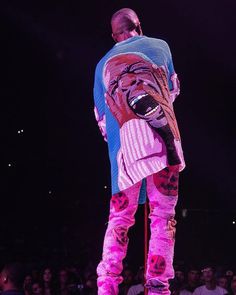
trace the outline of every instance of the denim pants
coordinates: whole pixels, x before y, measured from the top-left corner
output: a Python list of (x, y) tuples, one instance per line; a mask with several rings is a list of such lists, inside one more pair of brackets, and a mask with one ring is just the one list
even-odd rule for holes
[[(146, 178), (146, 193), (149, 200), (150, 214), (149, 212), (150, 224), (150, 235), (145, 280), (149, 295), (156, 294), (170, 295), (168, 280), (174, 277), (173, 263), (175, 236), (175, 228), (176, 222), (174, 218), (175, 214), (175, 208), (178, 196), (178, 190), (179, 170), (178, 166), (169, 166), (155, 174), (151, 175)], [(123, 268), (122, 262), (127, 253), (128, 241), (128, 230), (135, 222), (135, 215), (138, 205), (139, 194), (142, 182), (140, 181), (131, 187), (112, 196), (110, 203), (110, 207), (109, 220), (104, 239), (102, 259), (97, 266), (97, 275), (98, 295), (118, 295), (119, 291), (119, 285), (123, 280), (121, 275)]]

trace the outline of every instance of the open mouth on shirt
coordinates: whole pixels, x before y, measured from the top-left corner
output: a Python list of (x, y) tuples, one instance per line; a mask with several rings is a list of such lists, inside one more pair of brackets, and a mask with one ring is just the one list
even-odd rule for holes
[(152, 117), (155, 115), (157, 115), (156, 119), (158, 119), (158, 120), (164, 117), (165, 115), (159, 103), (150, 95), (146, 93), (144, 93), (137, 96), (133, 97), (129, 99), (129, 104), (132, 109), (134, 112), (134, 113), (143, 118), (147, 118)]

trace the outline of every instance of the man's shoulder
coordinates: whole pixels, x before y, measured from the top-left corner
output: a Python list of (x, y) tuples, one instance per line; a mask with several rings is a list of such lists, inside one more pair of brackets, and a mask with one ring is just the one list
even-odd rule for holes
[(193, 293), (195, 294), (196, 293), (203, 292), (201, 291), (205, 290), (205, 285), (202, 285), (196, 288), (195, 289)]
[(198, 293), (196, 294), (202, 293), (202, 294), (206, 293), (215, 292), (216, 294), (220, 294), (223, 295), (228, 293), (229, 292), (225, 289), (219, 286), (216, 286), (216, 288), (212, 290), (208, 290), (205, 285), (203, 285), (198, 287), (194, 290), (194, 294)]
[(158, 46), (168, 46), (168, 44), (166, 40), (154, 37), (145, 36), (144, 35), (142, 39), (140, 39), (140, 41), (148, 43), (157, 45)]
[(182, 295), (190, 295), (193, 293), (191, 292), (190, 291), (186, 289), (181, 289), (183, 290), (180, 290), (179, 294)]
[(113, 47), (104, 55), (103, 55), (97, 63), (96, 66), (96, 70), (101, 70), (106, 62), (113, 53), (114, 47)]
[(218, 289), (221, 294), (226, 294), (229, 292), (227, 290), (219, 286), (216, 286), (217, 290)]
[(200, 290), (205, 289), (205, 285), (200, 285), (202, 286), (198, 286), (195, 290)]
[(141, 284), (135, 284), (137, 285), (132, 285), (129, 289), (128, 294), (131, 294), (144, 291), (144, 286)]

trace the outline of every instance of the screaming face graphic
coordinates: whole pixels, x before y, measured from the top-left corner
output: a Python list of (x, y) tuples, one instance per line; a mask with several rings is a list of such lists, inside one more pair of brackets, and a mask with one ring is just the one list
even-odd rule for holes
[(107, 62), (105, 66), (103, 75), (104, 81), (107, 91), (105, 95), (106, 102), (111, 112), (116, 119), (120, 127), (127, 122), (133, 119), (141, 119), (146, 121), (162, 138), (165, 143), (167, 156), (169, 165), (176, 165), (180, 164), (180, 160), (176, 150), (174, 140), (181, 140), (172, 104), (170, 100), (170, 92), (168, 86), (166, 73), (164, 69), (155, 65), (136, 54), (122, 54), (111, 58)]
[[(164, 74), (164, 70), (160, 68), (158, 70), (153, 67), (152, 64), (143, 59), (139, 56), (134, 54), (128, 54), (124, 55), (120, 55), (109, 60), (105, 68), (104, 75), (105, 82), (108, 90), (107, 93), (107, 102), (113, 113), (116, 112), (116, 117), (120, 111), (124, 117), (121, 123), (123, 123), (133, 118), (138, 117), (150, 121), (155, 121), (155, 127), (160, 127), (166, 125), (167, 121), (161, 105), (153, 96), (148, 93), (145, 87), (154, 90), (162, 95), (162, 91), (163, 85), (160, 84), (157, 79), (157, 73), (154, 74), (154, 71), (159, 71), (159, 75)], [(130, 115), (126, 115), (127, 111)], [(132, 110), (132, 116), (130, 110)]]

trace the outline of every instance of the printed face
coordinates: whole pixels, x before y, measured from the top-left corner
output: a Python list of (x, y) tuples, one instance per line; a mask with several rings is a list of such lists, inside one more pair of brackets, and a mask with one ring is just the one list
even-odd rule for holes
[(155, 174), (154, 175), (153, 177), (154, 183), (159, 191), (164, 195), (169, 196), (177, 196), (178, 194), (178, 186), (179, 172), (177, 171), (171, 171), (170, 168), (166, 168)]
[(122, 192), (121, 191), (120, 193), (113, 195), (111, 199), (112, 206), (114, 207), (116, 212), (119, 212), (124, 210), (128, 207), (129, 201), (127, 195)]
[(127, 228), (120, 226), (121, 227), (117, 227), (113, 229), (113, 235), (115, 239), (121, 246), (125, 246), (128, 242), (127, 232)]
[(149, 271), (150, 275), (156, 276), (157, 275), (162, 275), (164, 272), (166, 268), (166, 262), (164, 258), (160, 255), (154, 255), (150, 257), (149, 267)]
[(157, 91), (162, 96), (160, 83), (154, 74), (154, 68), (151, 63), (134, 54), (127, 54), (125, 55), (120, 55), (113, 58), (107, 63), (104, 73), (104, 79), (106, 83), (106, 86), (110, 95), (115, 98), (118, 92), (121, 92), (124, 96), (128, 105), (137, 116), (143, 119), (149, 120), (154, 118), (159, 122), (158, 127), (166, 125), (167, 123), (163, 110), (159, 103), (150, 95), (144, 90), (144, 85), (147, 84)]

